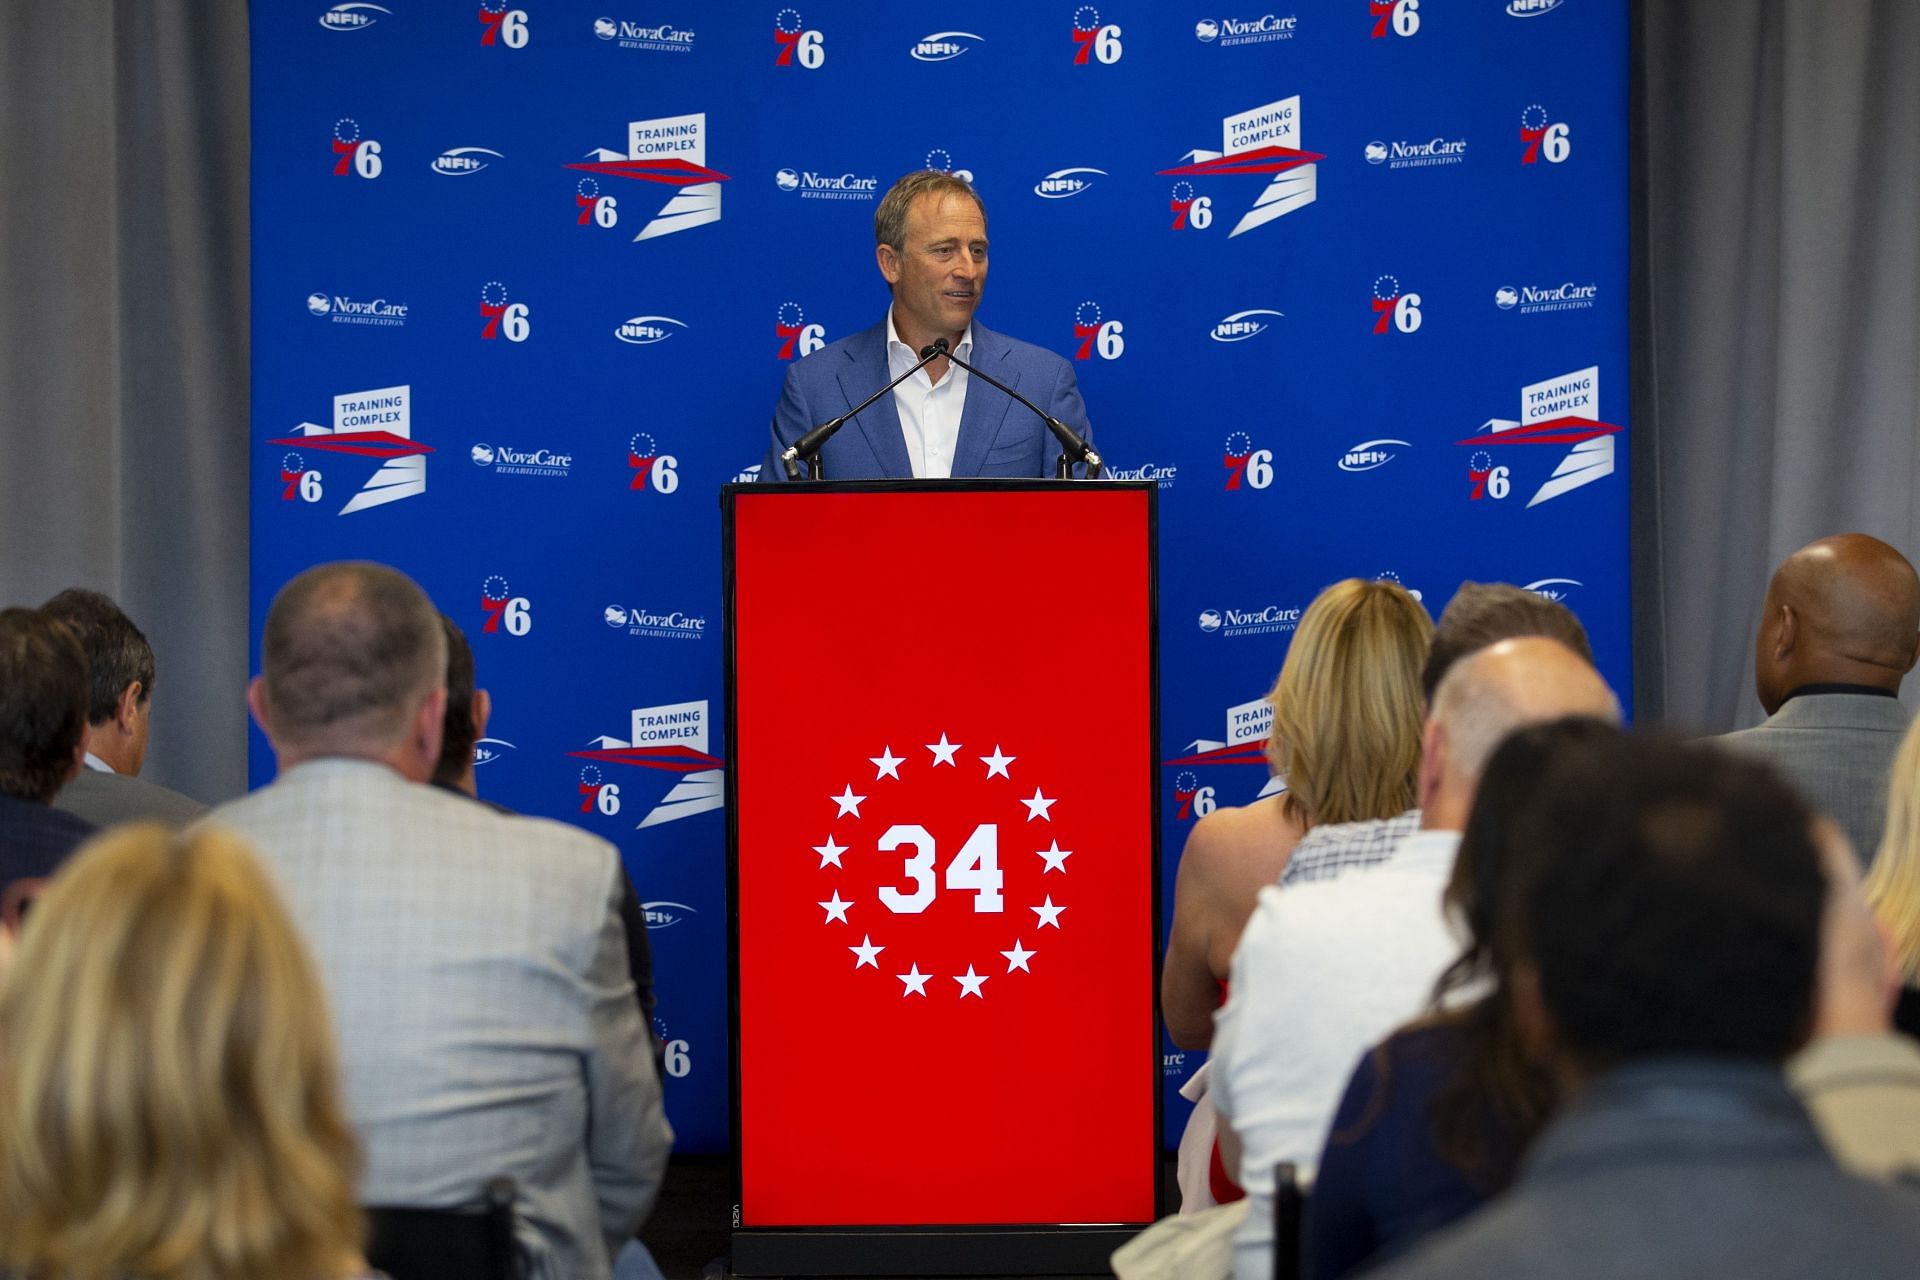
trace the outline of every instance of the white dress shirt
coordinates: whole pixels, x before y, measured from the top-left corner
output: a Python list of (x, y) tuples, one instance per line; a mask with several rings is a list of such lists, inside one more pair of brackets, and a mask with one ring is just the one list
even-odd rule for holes
[(1240, 1139), (1243, 1153), (1238, 1178), (1250, 1205), (1234, 1241), (1235, 1280), (1272, 1276), (1274, 1170), (1280, 1161), (1293, 1161), (1301, 1182), (1310, 1184), (1343, 1088), (1360, 1057), (1372, 1044), (1425, 1009), (1437, 978), (1460, 950), (1441, 902), (1460, 838), (1458, 831), (1417, 830), (1403, 839), (1384, 863), (1349, 871), (1334, 880), (1264, 888), (1232, 960), (1228, 1002), (1218, 1011), (1211, 1051), (1211, 1091), (1218, 1112)]
[[(966, 399), (969, 374), (951, 362), (939, 383), (933, 383), (924, 367), (894, 389), (893, 395), (913, 474), (917, 478), (951, 478), (959, 427)], [(889, 306), (886, 330), (889, 378), (899, 377), (919, 359), (919, 353), (900, 340)], [(970, 360), (972, 343), (971, 323), (953, 350), (963, 360)]]
[(113, 773), (117, 772), (103, 760), (89, 751), (84, 754), (84, 763), (86, 768), (100, 772)]

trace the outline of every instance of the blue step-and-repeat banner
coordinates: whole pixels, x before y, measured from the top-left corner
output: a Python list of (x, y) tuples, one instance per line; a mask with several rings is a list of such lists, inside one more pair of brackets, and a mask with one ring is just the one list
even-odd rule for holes
[[(279, 0), (253, 6), (253, 636), (275, 589), (306, 565), (344, 557), (385, 560), (412, 574), (469, 634), (496, 712), (480, 749), (482, 793), (519, 810), (576, 823), (619, 844), (646, 904), (668, 1054), (668, 1104), (684, 1150), (728, 1143), (719, 485), (756, 477), (785, 364), (884, 317), (870, 227), (878, 198), (902, 172), (929, 166), (969, 177), (987, 204), (994, 250), (982, 321), (1072, 359), (1100, 447), (1118, 475), (1159, 481), (1164, 901), (1195, 817), (1262, 793), (1263, 705), (1301, 610), (1342, 576), (1396, 577), (1437, 611), (1462, 579), (1513, 581), (1563, 599), (1587, 622), (1603, 672), (1628, 699), (1626, 5), (1619, 0), (995, 1), (944, 10), (830, 0), (714, 5), (685, 0)], [(1173, 1091), (1202, 1060), (1167, 1048), (1168, 1133), (1185, 1121)], [(812, 590), (858, 592), (859, 565), (796, 574)], [(1072, 548), (1038, 547), (1017, 572), (1072, 572)], [(820, 1010), (818, 1053), (842, 1053), (832, 1009)], [(272, 777), (272, 756), (254, 733), (253, 781)]]

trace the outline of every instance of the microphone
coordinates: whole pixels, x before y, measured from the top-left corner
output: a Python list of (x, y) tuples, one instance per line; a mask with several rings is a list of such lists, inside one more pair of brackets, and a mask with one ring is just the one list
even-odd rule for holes
[(951, 362), (1006, 394), (1036, 414), (1049, 429), (1061, 445), (1063, 453), (1058, 474), (1062, 478), (1068, 478), (1067, 460), (1072, 459), (1086, 463), (1088, 478), (1098, 478), (1103, 468), (1103, 461), (1091, 445), (1069, 426), (1046, 412), (1017, 391), (962, 360), (951, 352), (946, 338), (940, 337), (922, 351), (946, 355)]
[(803, 459), (808, 463), (808, 479), (819, 479), (822, 475), (818, 452), (824, 445), (846, 422), (860, 413), (939, 356), (945, 353), (946, 341), (938, 338), (934, 344), (922, 349), (917, 362), (849, 412), (812, 428), (779, 456), (789, 480), (796, 481), (801, 479), (798, 462)]

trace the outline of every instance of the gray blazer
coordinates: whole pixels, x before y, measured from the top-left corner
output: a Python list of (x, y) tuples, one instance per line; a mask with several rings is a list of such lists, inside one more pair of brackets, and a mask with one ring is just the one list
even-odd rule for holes
[(1860, 1280), (1911, 1280), (1920, 1251), (1920, 1196), (1856, 1179), (1838, 1169), (1776, 1067), (1702, 1059), (1669, 1059), (1633, 1064), (1599, 1080), (1544, 1131), (1512, 1188), (1476, 1214), (1440, 1233), (1396, 1265), (1368, 1274), (1371, 1280), (1523, 1280), (1638, 1280), (1643, 1277), (1686, 1277), (1690, 1280), (1795, 1280), (1826, 1276)]
[(1870, 866), (1878, 848), (1884, 824), (1889, 771), (1912, 716), (1896, 698), (1849, 692), (1793, 696), (1762, 724), (1713, 739), (1736, 751), (1769, 761), (1819, 810), (1836, 820), (1847, 833), (1863, 866)]
[(403, 778), (379, 763), (335, 758), (299, 764), (263, 790), (215, 809), (207, 821), (248, 835), (267, 862), (317, 957), (336, 1024), (349, 1109), (367, 1158), (359, 1194), (363, 1204), (448, 1207), (475, 1200), (485, 1179), (503, 1174), (514, 1178), (529, 1276), (538, 1280), (605, 1280), (612, 1256), (643, 1220), (656, 1197), (672, 1139), (627, 963), (618, 856), (609, 843), (561, 823), (509, 816)]
[(68, 811), (102, 828), (133, 821), (158, 821), (175, 828), (189, 825), (207, 812), (207, 806), (182, 794), (140, 778), (86, 767), (54, 797), (53, 806)]

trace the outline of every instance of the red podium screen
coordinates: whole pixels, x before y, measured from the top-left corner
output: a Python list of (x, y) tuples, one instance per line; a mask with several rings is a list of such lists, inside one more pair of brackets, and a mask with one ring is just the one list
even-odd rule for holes
[(920, 488), (825, 492), (735, 492), (732, 528), (738, 947), (738, 1132), (742, 1226), (1125, 1223), (1151, 1220), (1158, 1174), (1154, 1021), (1150, 493), (1142, 488), (1085, 484), (1043, 489)]

